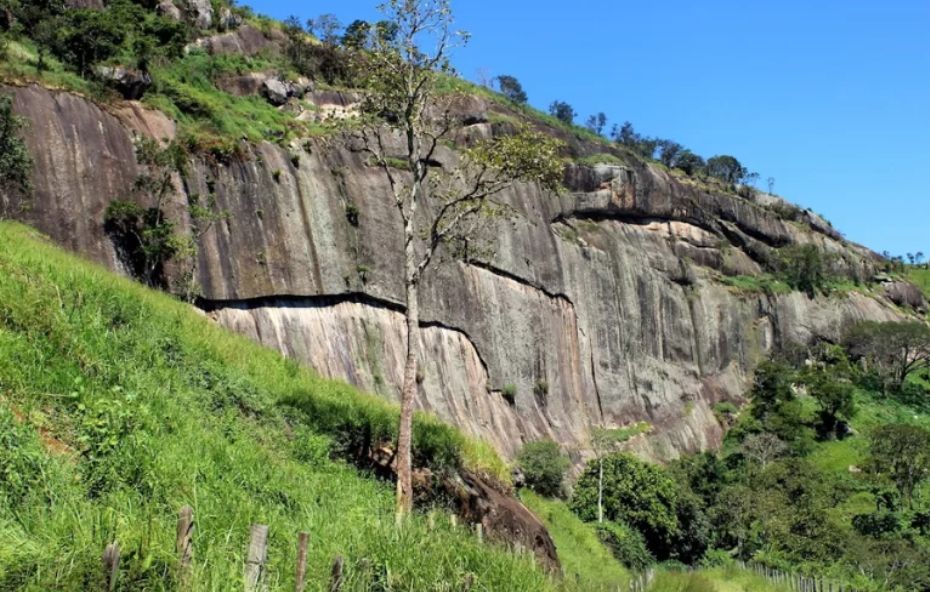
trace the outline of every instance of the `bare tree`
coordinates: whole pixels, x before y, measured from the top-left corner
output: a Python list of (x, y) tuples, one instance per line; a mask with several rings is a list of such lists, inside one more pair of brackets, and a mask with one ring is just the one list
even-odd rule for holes
[(767, 432), (752, 435), (745, 439), (742, 445), (742, 451), (745, 456), (759, 465), (764, 470), (768, 464), (783, 454), (787, 451), (787, 445), (775, 435)]
[(383, 172), (391, 188), (393, 202), (400, 216), (404, 248), (403, 260), (406, 312), (406, 353), (396, 454), (397, 490), (396, 509), (399, 522), (412, 511), (412, 423), (417, 382), (417, 347), (419, 340), (419, 286), (424, 273), (441, 246), (464, 241), (477, 230), (476, 218), (500, 210), (493, 198), (518, 180), (535, 182), (554, 190), (559, 186), (563, 172), (559, 143), (530, 131), (478, 142), (462, 154), (457, 164), (448, 169), (436, 165), (436, 151), (455, 129), (454, 98), (441, 92), (439, 83), (453, 74), (449, 61), (449, 51), (467, 42), (467, 34), (452, 30), (452, 15), (448, 0), (389, 0), (379, 7), (398, 32), (394, 37), (372, 35), (356, 69), (367, 95), (363, 102), (361, 135), (365, 149)]

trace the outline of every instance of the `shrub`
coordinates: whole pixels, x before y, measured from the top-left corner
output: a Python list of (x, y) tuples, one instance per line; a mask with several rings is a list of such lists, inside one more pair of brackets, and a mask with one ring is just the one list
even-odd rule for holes
[(517, 463), (524, 475), (527, 486), (534, 491), (542, 495), (553, 497), (559, 494), (566, 471), (569, 466), (569, 461), (556, 443), (550, 440), (542, 440), (525, 444), (518, 456)]
[(830, 258), (815, 245), (793, 245), (778, 249), (774, 264), (778, 275), (795, 290), (803, 291), (811, 298), (815, 297), (818, 292), (824, 292), (829, 282), (835, 278), (831, 268)]
[(519, 104), (524, 104), (528, 102), (528, 97), (521, 84), (515, 77), (507, 75), (500, 75), (496, 79), (500, 93), (509, 100)]
[[(0, 97), (0, 194), (5, 194), (5, 190), (16, 189), (24, 192), (28, 190), (32, 161), (20, 134), (25, 124), (24, 120), (13, 113), (12, 97), (4, 95)], [(0, 213), (3, 212), (4, 203), (0, 200)]]
[[(644, 536), (648, 548), (660, 559), (668, 558), (671, 543), (678, 526), (676, 511), (678, 488), (675, 482), (658, 467), (648, 464), (626, 453), (611, 454), (603, 459), (603, 499), (604, 515), (607, 520), (625, 523), (639, 531)], [(571, 507), (583, 520), (592, 521), (597, 520), (599, 483), (599, 463), (595, 461), (589, 463), (576, 485)]]
[(628, 568), (634, 570), (642, 570), (655, 562), (654, 558), (647, 548), (644, 538), (639, 532), (625, 524), (614, 522), (604, 522), (597, 526), (598, 537), (611, 552), (618, 561)]
[(504, 386), (501, 392), (503, 397), (509, 404), (514, 405), (517, 392), (517, 388), (515, 384), (510, 383)]
[(563, 101), (555, 100), (549, 107), (549, 113), (554, 117), (567, 125), (573, 125), (576, 113), (571, 105)]
[(294, 443), (294, 453), (296, 458), (301, 461), (313, 465), (325, 465), (330, 458), (332, 451), (332, 439), (326, 436), (304, 429), (295, 436)]

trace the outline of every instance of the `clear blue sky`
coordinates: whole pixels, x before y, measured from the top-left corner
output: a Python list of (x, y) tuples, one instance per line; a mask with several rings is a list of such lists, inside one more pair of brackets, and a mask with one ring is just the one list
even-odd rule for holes
[[(725, 0), (648, 2), (621, 0), (576, 0), (571, 3), (533, 0), (452, 0), (458, 27), (473, 33), (470, 45), (457, 51), (453, 61), (463, 77), (474, 80), (482, 68), (492, 75), (512, 74), (522, 82), (534, 106), (544, 109), (555, 99), (569, 101), (583, 118), (602, 110), (615, 122), (632, 121), (639, 132), (675, 140), (705, 156), (731, 153), (764, 178), (775, 177), (775, 192), (826, 216), (851, 239), (878, 251), (930, 251), (930, 0), (794, 0), (771, 2)], [(259, 12), (281, 19), (291, 14), (304, 18), (334, 12), (345, 24), (357, 18), (377, 21), (376, 0), (241, 0)]]

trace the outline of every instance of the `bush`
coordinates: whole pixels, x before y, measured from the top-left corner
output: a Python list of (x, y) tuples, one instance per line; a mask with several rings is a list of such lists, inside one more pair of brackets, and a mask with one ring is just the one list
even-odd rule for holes
[(636, 530), (623, 523), (605, 522), (597, 526), (597, 532), (600, 539), (610, 550), (616, 559), (629, 569), (636, 570), (642, 570), (655, 562), (655, 559), (648, 550), (643, 536)]
[[(11, 96), (2, 95), (0, 99), (0, 194), (4, 194), (6, 190), (15, 189), (26, 192), (29, 187), (29, 177), (31, 170), (32, 162), (20, 133), (25, 124), (22, 118), (17, 117), (13, 112)], [(0, 213), (1, 215), (5, 204), (0, 199)]]
[(778, 250), (774, 265), (779, 276), (794, 289), (805, 292), (811, 298), (815, 297), (817, 293), (826, 291), (829, 282), (835, 279), (831, 266), (830, 258), (815, 245), (792, 245)]
[[(618, 453), (603, 458), (603, 499), (604, 517), (608, 520), (625, 523), (642, 533), (650, 550), (658, 559), (667, 559), (671, 551), (670, 546), (679, 527), (676, 512), (678, 493), (677, 484), (659, 468), (625, 453)], [(599, 462), (591, 461), (577, 483), (571, 504), (572, 508), (583, 520), (592, 521), (597, 520), (599, 485)]]
[(515, 401), (517, 392), (517, 388), (515, 384), (509, 383), (503, 387), (501, 393), (504, 399), (511, 405), (515, 404)]
[(553, 497), (559, 495), (563, 480), (569, 465), (569, 461), (556, 443), (550, 440), (526, 443), (518, 456), (517, 462), (524, 475), (527, 486), (541, 495)]

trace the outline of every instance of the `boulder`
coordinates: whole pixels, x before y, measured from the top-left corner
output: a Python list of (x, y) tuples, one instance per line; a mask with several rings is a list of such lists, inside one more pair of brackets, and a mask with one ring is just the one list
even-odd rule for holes
[(217, 87), (225, 92), (235, 96), (253, 96), (261, 93), (265, 82), (275, 75), (269, 72), (250, 72), (245, 74), (223, 76), (216, 81)]
[(468, 524), (480, 524), (488, 540), (533, 553), (538, 563), (549, 573), (558, 574), (561, 570), (555, 545), (543, 523), (519, 501), (512, 495), (503, 492), (478, 475), (466, 471), (462, 471), (444, 480), (445, 488), (456, 507), (458, 513)]
[(126, 100), (139, 100), (152, 85), (152, 78), (147, 72), (118, 65), (116, 66), (98, 66), (95, 70), (96, 75), (109, 85), (119, 91)]
[(253, 56), (266, 52), (275, 52), (280, 53), (286, 42), (283, 33), (271, 32), (267, 35), (260, 30), (250, 25), (243, 25), (235, 30), (199, 39), (191, 46), (202, 48), (212, 55), (239, 54), (246, 56)]
[(262, 95), (272, 104), (276, 106), (281, 106), (285, 104), (290, 97), (289, 89), (287, 84), (281, 80), (276, 78), (268, 78), (262, 84)]
[(910, 308), (920, 313), (925, 313), (928, 309), (928, 303), (923, 293), (920, 288), (909, 282), (903, 281), (892, 281), (884, 284), (885, 295), (890, 301), (899, 306)]
[(311, 91), (313, 87), (312, 83), (309, 79), (302, 77), (294, 81), (284, 80), (279, 77), (266, 76), (261, 83), (261, 94), (270, 102), (276, 106), (282, 106), (287, 103), (290, 98), (303, 98), (307, 92)]
[(237, 29), (242, 23), (242, 18), (228, 7), (224, 7), (220, 10), (217, 25), (220, 30), (227, 31)]
[(172, 0), (161, 0), (156, 7), (156, 12), (160, 15), (167, 18), (178, 21), (182, 20), (182, 14), (179, 8), (174, 3)]
[(212, 26), (214, 17), (212, 4), (211, 0), (188, 0), (188, 15), (197, 27), (203, 29), (207, 29)]

